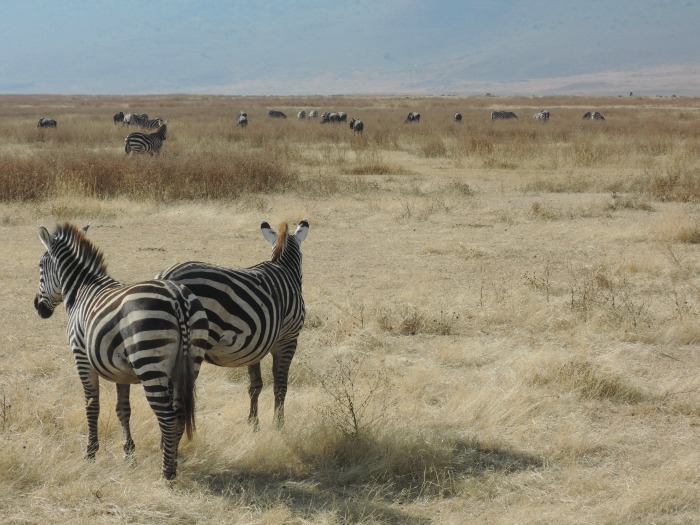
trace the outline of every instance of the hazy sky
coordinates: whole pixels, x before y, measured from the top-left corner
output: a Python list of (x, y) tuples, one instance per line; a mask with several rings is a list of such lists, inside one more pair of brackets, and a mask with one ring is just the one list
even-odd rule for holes
[(700, 0), (579, 1), (543, 0), (367, 0), (345, 1), (277, 0), (268, 1), (122, 0), (118, 2), (70, 0), (6, 0), (0, 19), (0, 93), (80, 93), (111, 94), (160, 93), (303, 94), (410, 92), (439, 94), (503, 85), (524, 90), (564, 84), (594, 90), (613, 73), (635, 74), (640, 87), (653, 76), (660, 87), (669, 66), (679, 78), (700, 69)]

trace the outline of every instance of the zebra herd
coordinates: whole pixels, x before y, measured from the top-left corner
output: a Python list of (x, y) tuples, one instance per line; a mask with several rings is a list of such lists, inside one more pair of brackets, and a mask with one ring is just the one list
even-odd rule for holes
[(162, 476), (170, 481), (176, 477), (178, 445), (184, 433), (190, 438), (195, 428), (195, 383), (203, 361), (222, 367), (248, 367), (250, 407), (248, 422), (258, 429), (258, 398), (263, 386), (260, 362), (267, 354), (273, 355), (274, 423), (279, 427), (283, 425), (288, 372), (306, 316), (302, 292), (302, 258), (300, 246), (308, 234), (309, 224), (304, 218), (292, 234), (284, 223), (277, 233), (265, 220), (261, 224), (262, 235), (273, 247), (271, 260), (246, 269), (232, 268), (192, 261), (176, 264), (151, 279), (129, 285), (118, 282), (107, 273), (103, 254), (87, 237), (87, 227), (80, 229), (70, 223), (58, 224), (52, 233), (42, 226), (38, 235), (45, 249), (39, 264), (39, 288), (33, 302), (39, 317), (49, 318), (62, 301), (68, 316), (67, 334), (84, 392), (88, 434), (86, 458), (93, 459), (98, 451), (99, 378), (116, 383), (117, 396), (116, 413), (123, 430), (123, 448), (126, 459), (133, 458), (135, 447), (130, 428), (130, 384), (141, 383), (161, 430)]

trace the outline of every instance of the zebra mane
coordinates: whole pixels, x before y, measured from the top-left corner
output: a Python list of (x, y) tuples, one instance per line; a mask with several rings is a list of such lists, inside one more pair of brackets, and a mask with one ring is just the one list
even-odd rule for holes
[(71, 252), (80, 260), (85, 267), (89, 267), (98, 270), (98, 273), (105, 274), (107, 269), (103, 253), (88, 239), (83, 231), (73, 224), (66, 222), (62, 225), (57, 225), (52, 237), (58, 242), (70, 247)]
[(280, 256), (284, 251), (286, 245), (288, 233), (288, 226), (286, 222), (280, 225), (276, 244), (273, 250), (272, 257), (273, 262), (278, 260)]

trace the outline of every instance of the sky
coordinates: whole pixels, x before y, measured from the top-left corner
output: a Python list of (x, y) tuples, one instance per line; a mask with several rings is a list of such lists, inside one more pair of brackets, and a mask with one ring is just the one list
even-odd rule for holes
[(567, 0), (365, 0), (343, 1), (281, 0), (259, 1), (219, 0), (111, 0), (6, 0), (0, 21), (0, 93), (101, 94), (202, 93), (242, 95), (414, 94), (475, 94), (489, 92), (508, 94), (617, 94), (621, 92), (700, 95), (700, 0)]

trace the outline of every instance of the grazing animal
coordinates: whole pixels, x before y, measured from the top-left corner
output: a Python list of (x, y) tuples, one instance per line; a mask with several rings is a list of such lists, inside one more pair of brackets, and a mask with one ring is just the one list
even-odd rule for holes
[(458, 112), (454, 114), (454, 122), (461, 122), (462, 120), (462, 114)]
[(306, 113), (304, 110), (300, 110), (297, 114), (297, 118), (300, 120), (304, 120), (306, 117)]
[(152, 155), (158, 155), (163, 145), (163, 141), (168, 137), (168, 122), (163, 122), (155, 133), (139, 133), (141, 132), (130, 133), (124, 140), (124, 153), (128, 154), (133, 153), (149, 153)]
[(130, 285), (121, 284), (108, 275), (103, 255), (85, 236), (85, 231), (65, 222), (51, 233), (42, 226), (39, 231), (39, 237), (46, 250), (39, 263), (39, 290), (34, 300), (35, 309), (42, 318), (49, 318), (62, 301), (68, 316), (67, 334), (84, 392), (88, 431), (87, 458), (93, 459), (98, 451), (99, 377), (116, 383), (117, 393), (116, 413), (123, 429), (125, 456), (132, 457), (135, 447), (130, 430), (130, 384), (142, 383), (149, 404), (156, 415), (161, 432), (161, 447), (163, 452), (162, 473), (167, 480), (176, 477), (178, 446), (184, 432), (191, 438), (195, 425), (195, 383), (205, 351), (208, 323), (205, 312), (199, 300), (185, 287), (168, 281), (152, 280)]
[(318, 111), (316, 110), (311, 110), (308, 115), (309, 120), (310, 119), (314, 119), (318, 118)]
[(338, 122), (347, 122), (347, 114), (344, 112), (339, 112), (337, 113), (338, 117)]
[(302, 293), (302, 256), (300, 246), (308, 234), (309, 224), (304, 218), (293, 233), (289, 234), (287, 224), (282, 224), (277, 234), (265, 220), (261, 224), (262, 236), (273, 246), (272, 259), (246, 269), (232, 268), (192, 261), (177, 264), (158, 274), (158, 278), (184, 285), (198, 297), (204, 306), (209, 320), (209, 340), (211, 347), (206, 351), (205, 360), (216, 365), (226, 367), (248, 366), (250, 407), (248, 421), (256, 430), (259, 426), (258, 411), (258, 398), (263, 386), (260, 362), (267, 354), (271, 354), (274, 385), (274, 422), (280, 428), (284, 421), (284, 404), (287, 390), (288, 372), (297, 347), (297, 340), (304, 323), (305, 309)]
[(56, 120), (42, 117), (43, 118), (40, 118), (38, 122), (37, 127), (46, 128), (56, 128), (57, 124)]
[(269, 110), (267, 114), (269, 118), (286, 119), (287, 117), (282, 111), (274, 110)]
[(248, 124), (248, 122), (247, 113), (242, 111), (238, 113), (237, 120), (237, 126), (245, 128)]
[(583, 120), (598, 120), (603, 121), (605, 120), (604, 116), (600, 113), (596, 111), (590, 112), (591, 111), (584, 113)]
[(144, 114), (137, 114), (129, 113), (124, 116), (123, 124), (128, 125), (126, 126), (132, 125), (136, 125), (140, 127), (143, 127), (142, 123), (148, 121), (149, 118), (147, 114), (143, 113)]
[(336, 112), (324, 112), (321, 116), (320, 122), (321, 124), (331, 122), (340, 122), (340, 118), (338, 113)]
[(500, 120), (517, 119), (517, 115), (513, 112), (507, 111), (494, 111), (491, 113), (491, 117), (492, 121), (496, 120)]
[(549, 120), (550, 114), (548, 110), (541, 110), (533, 115), (533, 119), (539, 121), (546, 122)]
[(410, 111), (412, 112), (409, 112), (405, 120), (405, 122), (419, 122), (420, 120), (420, 113), (414, 111)]
[(363, 122), (362, 121), (358, 119), (352, 118), (349, 127), (356, 133), (362, 134), (364, 126)]
[(114, 125), (125, 122), (124, 121), (124, 114), (121, 110), (113, 115), (113, 121)]

